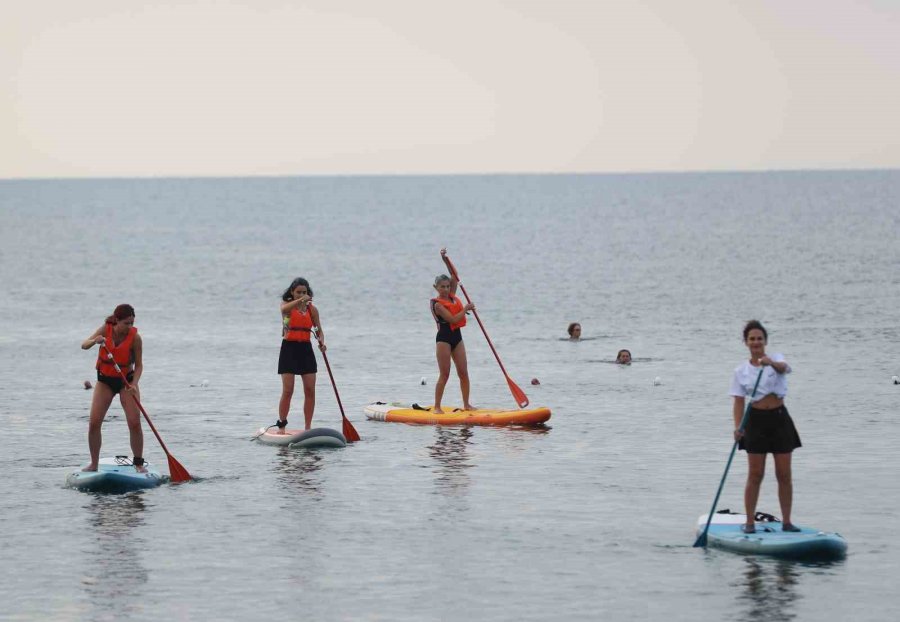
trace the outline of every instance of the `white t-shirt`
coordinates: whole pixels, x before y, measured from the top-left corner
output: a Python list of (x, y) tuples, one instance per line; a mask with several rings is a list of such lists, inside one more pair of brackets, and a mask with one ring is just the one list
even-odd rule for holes
[[(783, 399), (787, 393), (787, 374), (792, 373), (789, 365), (784, 374), (780, 374), (772, 366), (765, 366), (756, 392), (750, 403), (755, 402), (770, 394), (774, 394)], [(749, 398), (752, 392), (761, 368), (752, 366), (748, 360), (734, 370), (730, 391), (730, 396)], [(768, 355), (773, 362), (785, 362), (784, 356), (778, 353)]]

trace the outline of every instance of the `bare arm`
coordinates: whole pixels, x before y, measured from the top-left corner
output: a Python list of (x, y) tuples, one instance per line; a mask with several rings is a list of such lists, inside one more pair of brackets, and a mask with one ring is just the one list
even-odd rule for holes
[(435, 313), (441, 317), (445, 321), (451, 324), (459, 323), (465, 315), (467, 310), (475, 310), (475, 305), (470, 303), (465, 305), (461, 311), (455, 314), (451, 314), (447, 308), (439, 304), (434, 304)]
[(133, 379), (131, 382), (132, 386), (137, 386), (143, 370), (142, 357), (142, 339), (139, 333), (134, 336), (134, 340), (132, 344), (132, 349), (134, 360), (134, 372)]
[(283, 316), (289, 315), (293, 308), (297, 308), (302, 313), (306, 311), (307, 305), (309, 305), (311, 298), (307, 295), (303, 295), (294, 300), (282, 303), (280, 308)]
[(459, 283), (454, 271), (449, 260), (446, 256), (446, 248), (442, 248), (440, 252), (443, 260), (447, 268), (450, 275), (450, 292), (451, 296), (456, 296)]
[(773, 361), (769, 356), (765, 356), (760, 359), (760, 364), (771, 366), (777, 373), (782, 374), (787, 373), (790, 369), (790, 367), (786, 361)]
[(324, 330), (322, 326), (319, 314), (318, 309), (310, 304), (309, 306), (311, 319), (315, 330), (316, 330), (316, 336), (319, 343), (319, 349), (324, 352), (326, 350)]
[(745, 398), (743, 397), (734, 396), (733, 403), (734, 437), (737, 442), (743, 435), (743, 431), (739, 429), (743, 418), (745, 403)]
[(81, 347), (83, 350), (87, 350), (91, 348), (97, 344), (103, 343), (105, 339), (102, 335), (105, 329), (105, 325), (97, 329), (92, 335), (82, 342)]

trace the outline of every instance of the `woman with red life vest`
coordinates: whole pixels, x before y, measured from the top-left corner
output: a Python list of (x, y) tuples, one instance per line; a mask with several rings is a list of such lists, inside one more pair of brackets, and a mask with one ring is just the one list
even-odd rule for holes
[[(85, 351), (96, 345), (100, 346), (96, 365), (97, 373), (97, 382), (94, 388), (90, 412), (88, 438), (91, 463), (82, 470), (87, 471), (97, 471), (102, 440), (101, 427), (113, 399), (118, 394), (125, 414), (129, 431), (131, 448), (134, 456), (133, 463), (140, 471), (143, 467), (143, 439), (139, 408), (134, 398), (140, 398), (138, 383), (143, 371), (142, 358), (142, 339), (134, 326), (135, 314), (133, 306), (121, 303), (97, 330), (80, 345)], [(131, 387), (126, 387), (122, 377), (107, 356), (111, 353), (118, 366), (126, 376)]]
[[(436, 354), (439, 370), (439, 376), (435, 388), (435, 397), (432, 412), (438, 414), (443, 413), (441, 405), (444, 389), (449, 378), (451, 362), (455, 365), (459, 379), (464, 410), (476, 410), (469, 402), (469, 393), (470, 389), (465, 346), (462, 339), (461, 328), (466, 325), (466, 312), (476, 308), (470, 303), (463, 305), (462, 301), (456, 296), (458, 281), (442, 273), (436, 277), (433, 285), (439, 296), (430, 300), (431, 312), (437, 324), (436, 347)], [(441, 249), (441, 254), (449, 269), (450, 265), (446, 258), (446, 249)]]
[(279, 407), (279, 419), (275, 424), (281, 432), (285, 431), (295, 384), (295, 376), (300, 374), (304, 393), (304, 409), (305, 429), (310, 430), (315, 406), (315, 389), (317, 364), (311, 343), (311, 331), (316, 330), (320, 351), (326, 351), (325, 338), (318, 311), (311, 303), (313, 293), (307, 280), (303, 278), (296, 278), (284, 292), (282, 298), (281, 311), (283, 322), (283, 336), (278, 365), (278, 372), (282, 379), (282, 391)]

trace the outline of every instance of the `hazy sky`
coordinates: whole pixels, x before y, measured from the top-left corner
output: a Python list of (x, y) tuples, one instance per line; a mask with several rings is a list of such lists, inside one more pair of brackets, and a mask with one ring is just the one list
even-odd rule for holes
[(451, 2), (384, 0), (24, 0), (3, 2), (0, 21), (0, 178), (23, 177), (616, 171), (900, 167), (900, 0), (458, 0)]

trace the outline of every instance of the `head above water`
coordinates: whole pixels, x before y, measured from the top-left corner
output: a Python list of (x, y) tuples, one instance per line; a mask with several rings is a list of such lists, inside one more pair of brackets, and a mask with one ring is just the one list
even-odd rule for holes
[(433, 286), (439, 295), (448, 297), (451, 295), (452, 285), (452, 281), (450, 277), (445, 274), (441, 274), (437, 276), (436, 275)]
[(630, 365), (632, 360), (631, 352), (627, 349), (622, 349), (618, 351), (616, 359), (616, 363), (622, 364), (626, 364)]
[(571, 339), (572, 338), (579, 338), (581, 334), (582, 329), (580, 323), (574, 322), (568, 325), (567, 331)]
[(132, 324), (136, 313), (135, 312), (133, 307), (129, 304), (124, 303), (117, 306), (114, 310), (113, 314), (106, 318), (105, 323), (110, 324), (117, 324), (122, 321), (130, 319)]
[(282, 299), (285, 303), (295, 299), (296, 294), (305, 294), (312, 298), (313, 296), (313, 292), (308, 282), (305, 278), (299, 277), (293, 280), (288, 288), (283, 292)]
[(743, 329), (743, 339), (746, 344), (750, 335), (751, 331), (756, 330), (761, 331), (765, 343), (767, 343), (768, 334), (764, 326), (757, 320), (751, 320), (746, 323)]

